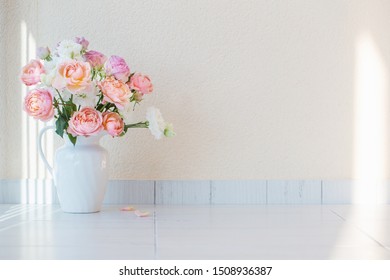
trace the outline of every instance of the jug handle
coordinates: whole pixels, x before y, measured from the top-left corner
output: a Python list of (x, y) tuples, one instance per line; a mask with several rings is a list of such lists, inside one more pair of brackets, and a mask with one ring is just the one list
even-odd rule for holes
[(39, 134), (38, 143), (38, 148), (39, 154), (44, 163), (46, 168), (47, 168), (51, 175), (53, 176), (53, 169), (51, 165), (48, 162), (44, 154), (42, 146), (42, 138), (45, 132), (50, 129), (55, 129), (55, 126), (48, 126), (41, 129), (41, 130)]

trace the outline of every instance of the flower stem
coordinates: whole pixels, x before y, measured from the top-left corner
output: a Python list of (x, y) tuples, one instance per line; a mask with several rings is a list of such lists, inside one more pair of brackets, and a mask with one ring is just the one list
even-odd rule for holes
[(69, 104), (60, 103), (57, 101), (56, 100), (54, 105), (58, 105), (67, 106), (71, 106), (73, 105)]
[[(59, 91), (56, 89), (57, 92), (62, 103), (62, 104), (66, 104), (65, 103)], [(69, 115), (68, 117), (66, 110), (64, 108), (62, 111), (65, 115), (67, 119), (69, 119)]]
[(125, 125), (125, 127), (126, 129), (131, 128), (148, 128), (149, 126), (149, 122), (147, 121), (143, 122), (140, 122), (138, 123)]
[(101, 102), (103, 98), (103, 94), (100, 94), (98, 101), (96, 105), (97, 107), (100, 103), (101, 105)]

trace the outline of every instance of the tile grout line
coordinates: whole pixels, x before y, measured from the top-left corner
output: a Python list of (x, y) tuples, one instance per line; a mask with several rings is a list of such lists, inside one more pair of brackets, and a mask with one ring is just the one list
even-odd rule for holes
[[(355, 228), (362, 233), (367, 237), (377, 244), (381, 247), (388, 252), (390, 252), (390, 249), (380, 242), (373, 237), (369, 234), (356, 225), (354, 224), (352, 224), (354, 228)], [(347, 220), (336, 212), (334, 210), (330, 209), (329, 209), (332, 213), (339, 217), (343, 222), (347, 222)]]
[(154, 182), (153, 191), (153, 195), (154, 205), (156, 205), (156, 180), (152, 181)]
[(209, 204), (212, 205), (212, 184), (213, 186), (212, 181), (211, 179), (209, 182), (209, 188), (210, 186), (209, 193)]
[(331, 209), (329, 209), (330, 211), (331, 212), (338, 217), (343, 221), (346, 222), (346, 219), (340, 215), (336, 212)]
[(4, 203), (3, 202), (3, 195), (4, 197), (3, 192), (3, 190), (7, 188), (5, 187), (1, 187), (6, 184), (3, 182), (5, 180), (1, 179), (0, 180), (0, 204)]
[(156, 260), (157, 258), (157, 231), (156, 214), (156, 208), (154, 208), (154, 216), (153, 214), (154, 221), (153, 219), (154, 223), (154, 227), (153, 225), (154, 229), (154, 256)]

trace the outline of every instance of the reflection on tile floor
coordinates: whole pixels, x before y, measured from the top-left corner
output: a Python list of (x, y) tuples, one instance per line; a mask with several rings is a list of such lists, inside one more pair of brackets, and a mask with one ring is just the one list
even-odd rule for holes
[(180, 206), (144, 205), (136, 207), (151, 212), (151, 217), (141, 218), (135, 216), (133, 212), (125, 212), (118, 210), (124, 205), (106, 205), (102, 212), (94, 214), (67, 214), (62, 212), (58, 206), (46, 205), (0, 205), (0, 259), (390, 259), (390, 204), (372, 207), (337, 205), (316, 206), (296, 205), (209, 206)]

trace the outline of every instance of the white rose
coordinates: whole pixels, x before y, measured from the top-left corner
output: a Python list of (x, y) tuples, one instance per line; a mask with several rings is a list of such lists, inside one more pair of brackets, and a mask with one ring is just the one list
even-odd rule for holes
[(45, 73), (41, 75), (41, 80), (44, 85), (51, 87), (52, 85), (52, 83), (57, 73), (57, 67), (60, 63), (64, 61), (65, 59), (57, 57), (53, 57), (53, 59), (49, 61), (44, 61), (44, 65)]
[(57, 53), (58, 56), (62, 58), (67, 58), (79, 60), (83, 60), (82, 59), (81, 51), (83, 46), (71, 40), (62, 40), (58, 45), (56, 49)]
[(46, 74), (41, 74), (40, 79), (41, 77), (41, 82), (45, 85), (50, 87), (52, 86), (52, 82), (55, 76), (55, 72), (53, 71), (54, 72), (50, 72)]
[(79, 105), (82, 107), (95, 107), (95, 106), (97, 102), (97, 96), (99, 93), (95, 85), (94, 87), (91, 87), (91, 91), (87, 92), (75, 93), (73, 95), (73, 103), (78, 106)]
[[(167, 125), (158, 109), (154, 107), (149, 107), (147, 110), (146, 118), (149, 123), (148, 127), (153, 136), (157, 139), (160, 139), (164, 134), (165, 129), (166, 131)], [(171, 132), (171, 124), (168, 128), (169, 132)], [(167, 133), (168, 135), (168, 130)]]
[(69, 91), (65, 89), (61, 92), (61, 96), (62, 98), (65, 102), (70, 100), (70, 99), (72, 95), (73, 94)]

